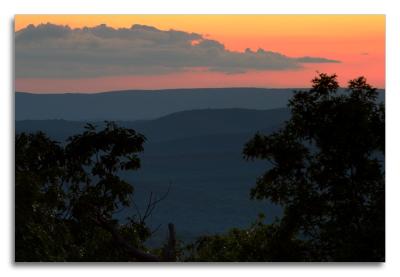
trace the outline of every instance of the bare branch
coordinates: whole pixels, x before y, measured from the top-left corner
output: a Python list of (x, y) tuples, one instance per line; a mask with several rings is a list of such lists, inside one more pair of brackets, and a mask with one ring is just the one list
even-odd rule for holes
[(149, 199), (147, 204), (146, 209), (143, 215), (140, 212), (135, 203), (134, 205), (136, 210), (139, 216), (140, 222), (141, 223), (145, 223), (145, 222), (152, 214), (157, 205), (157, 204), (166, 199), (170, 191), (171, 185), (170, 183), (167, 190), (161, 197), (157, 198), (155, 198), (153, 192), (150, 192), (150, 194)]
[(163, 224), (159, 224), (152, 232), (151, 230), (151, 235), (152, 235), (158, 231), (162, 225)]

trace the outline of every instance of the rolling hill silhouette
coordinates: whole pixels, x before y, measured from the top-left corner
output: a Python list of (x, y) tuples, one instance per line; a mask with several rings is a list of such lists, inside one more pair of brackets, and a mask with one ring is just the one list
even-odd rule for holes
[[(137, 130), (145, 135), (152, 142), (194, 137), (221, 134), (244, 133), (267, 130), (278, 126), (289, 117), (289, 111), (285, 107), (280, 109), (262, 110), (236, 109), (215, 109), (195, 110), (178, 112), (152, 120), (128, 121), (116, 121), (119, 125)], [(54, 138), (61, 141), (72, 135), (80, 132), (84, 130), (85, 121), (51, 120), (21, 120), (16, 122), (16, 131), (33, 132), (42, 131)], [(101, 127), (105, 123), (101, 121), (89, 121), (93, 124)]]
[(240, 88), (211, 88), (207, 89), (178, 89), (146, 91), (147, 90), (124, 91), (90, 94), (36, 94), (16, 92), (15, 97), (15, 120), (38, 119), (92, 120), (131, 120), (153, 119), (180, 111), (209, 108), (214, 109), (239, 108), (250, 109), (269, 109), (286, 107), (287, 101), (292, 96), (292, 90), (282, 89)]

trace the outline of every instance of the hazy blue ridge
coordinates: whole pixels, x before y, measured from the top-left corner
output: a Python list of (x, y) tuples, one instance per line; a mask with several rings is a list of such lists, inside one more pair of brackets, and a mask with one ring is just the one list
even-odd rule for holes
[(89, 94), (36, 94), (16, 92), (15, 97), (15, 120), (38, 119), (92, 120), (131, 120), (153, 119), (173, 113), (181, 111), (199, 109), (220, 109), (233, 108), (256, 109), (262, 110), (285, 107), (292, 94), (292, 90), (280, 89), (238, 88), (223, 88), (219, 89), (184, 89), (149, 91), (130, 91)]

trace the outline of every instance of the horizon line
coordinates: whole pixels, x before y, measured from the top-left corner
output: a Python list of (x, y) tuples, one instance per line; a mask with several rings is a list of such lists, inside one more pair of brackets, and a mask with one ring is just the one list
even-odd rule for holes
[(286, 90), (307, 89), (311, 88), (303, 87), (289, 87), (285, 88), (279, 87), (251, 87), (247, 86), (241, 87), (231, 87), (186, 87), (176, 88), (154, 89), (130, 89), (114, 90), (102, 91), (84, 92), (86, 91), (80, 92), (39, 92), (23, 91), (19, 91), (15, 90), (15, 93), (38, 94), (101, 94), (112, 93), (135, 92), (158, 92), (163, 91), (182, 90), (180, 91), (187, 90), (211, 90), (234, 89), (252, 89), (275, 90)]
[[(51, 95), (78, 94), (88, 95), (99, 94), (115, 93), (134, 92), (159, 92), (164, 91), (181, 90), (206, 90), (239, 89), (253, 89), (276, 90), (306, 90), (312, 87), (288, 87), (284, 88), (280, 87), (250, 87), (246, 86), (244, 87), (189, 87), (177, 88), (155, 89), (134, 89), (112, 90), (105, 91), (81, 92), (77, 91), (73, 92), (43, 92), (23, 91), (19, 91), (15, 90), (14, 93), (20, 93), (40, 95)], [(385, 90), (385, 87), (382, 88), (378, 87), (374, 87), (378, 90)], [(341, 89), (345, 89), (347, 87), (338, 87)]]

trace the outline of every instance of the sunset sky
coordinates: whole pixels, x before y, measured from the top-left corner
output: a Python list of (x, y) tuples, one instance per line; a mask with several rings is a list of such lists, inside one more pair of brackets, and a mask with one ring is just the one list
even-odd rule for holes
[(373, 86), (385, 88), (385, 17), (381, 15), (54, 15), (16, 15), (15, 20), (15, 86), (17, 91), (38, 92), (95, 92), (115, 90), (208, 87), (272, 87), (277, 88), (308, 87), (316, 72), (337, 73), (342, 86), (350, 79), (363, 75)]

